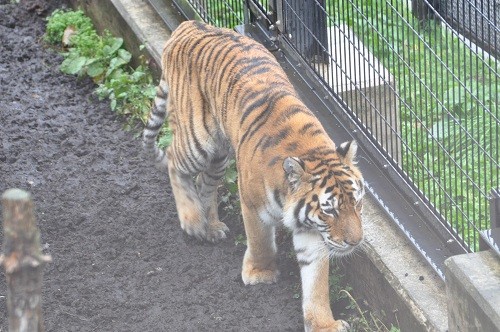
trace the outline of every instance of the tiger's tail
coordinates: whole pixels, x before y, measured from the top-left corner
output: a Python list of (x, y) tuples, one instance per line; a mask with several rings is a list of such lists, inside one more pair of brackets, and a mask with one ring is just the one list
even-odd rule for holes
[(168, 94), (168, 86), (165, 80), (161, 80), (156, 89), (156, 95), (153, 106), (149, 115), (148, 121), (143, 132), (143, 146), (146, 152), (149, 156), (154, 157), (155, 162), (162, 167), (167, 165), (167, 157), (164, 150), (160, 149), (157, 144), (156, 140), (161, 128), (167, 117), (167, 110), (166, 105)]

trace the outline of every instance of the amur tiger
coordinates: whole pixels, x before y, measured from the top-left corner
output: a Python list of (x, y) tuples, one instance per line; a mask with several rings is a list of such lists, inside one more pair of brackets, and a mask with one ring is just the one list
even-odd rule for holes
[[(361, 216), (364, 182), (354, 160), (357, 147), (356, 142), (346, 142), (336, 147), (316, 117), (299, 99), (286, 75), (271, 53), (254, 40), (227, 29), (216, 28), (199, 22), (189, 21), (183, 23), (173, 32), (164, 49), (162, 57), (162, 75), (153, 107), (143, 135), (144, 147), (161, 163), (167, 166), (171, 184), (182, 229), (192, 236), (214, 242), (225, 238), (229, 228), (218, 218), (217, 189), (230, 158), (235, 157), (238, 173), (239, 194), (247, 241), (247, 248), (243, 259), (242, 278), (245, 285), (276, 282), (279, 275), (276, 263), (275, 227), (284, 225), (293, 232), (293, 242), (301, 272), (304, 325), (306, 331), (344, 331), (347, 327), (347, 323), (333, 318), (329, 300), (329, 257), (350, 254), (363, 239)], [(155, 143), (160, 129), (167, 116), (174, 140), (164, 153)]]

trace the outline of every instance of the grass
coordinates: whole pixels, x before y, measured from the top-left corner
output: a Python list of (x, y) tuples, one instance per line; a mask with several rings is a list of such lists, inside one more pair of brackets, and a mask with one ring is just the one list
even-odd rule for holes
[(330, 4), (331, 13), (336, 12), (335, 20), (349, 25), (373, 53), (389, 70), (395, 79), (399, 96), (399, 107), (403, 145), (403, 169), (432, 204), (473, 250), (478, 248), (478, 230), (489, 227), (488, 193), (491, 189), (499, 186), (499, 143), (500, 125), (499, 118), (500, 82), (499, 78), (500, 64), (491, 58), (485, 58), (473, 52), (454, 34), (432, 20), (424, 25), (413, 17), (405, 1), (387, 0), (369, 0), (365, 1), (342, 1), (339, 6)]
[(352, 296), (352, 288), (345, 280), (345, 276), (341, 273), (341, 269), (335, 262), (331, 264), (329, 281), (330, 291), (330, 300), (333, 305), (340, 305), (345, 308), (338, 318), (345, 320), (349, 323), (351, 332), (400, 332), (399, 328), (394, 326), (389, 327), (385, 325), (380, 317), (368, 308), (368, 304), (364, 301), (361, 303)]

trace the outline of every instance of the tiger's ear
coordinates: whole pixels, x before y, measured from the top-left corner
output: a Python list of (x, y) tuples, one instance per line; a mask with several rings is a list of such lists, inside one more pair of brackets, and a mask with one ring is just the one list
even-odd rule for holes
[(301, 181), (301, 179), (305, 172), (304, 166), (304, 162), (300, 159), (296, 157), (286, 157), (283, 162), (283, 167), (288, 182), (290, 186), (293, 190), (297, 189)]
[(355, 140), (352, 141), (348, 141), (341, 144), (340, 145), (336, 150), (340, 157), (343, 162), (348, 163), (355, 163), (355, 158), (358, 146)]

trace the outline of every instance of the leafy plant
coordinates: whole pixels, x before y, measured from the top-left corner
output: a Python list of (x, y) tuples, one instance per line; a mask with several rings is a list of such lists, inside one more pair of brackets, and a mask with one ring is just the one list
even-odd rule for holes
[(331, 264), (329, 279), (330, 301), (334, 304), (341, 304), (345, 306), (346, 311), (342, 313), (343, 319), (347, 321), (351, 327), (350, 331), (361, 332), (399, 332), (399, 328), (392, 326), (389, 330), (374, 313), (367, 309), (368, 305), (367, 303), (360, 305), (351, 294), (353, 288), (343, 280), (345, 276), (341, 273), (341, 271), (337, 264)]
[[(144, 65), (145, 61), (141, 59), (142, 64), (135, 68), (130, 68), (131, 53), (123, 48), (123, 38), (114, 37), (110, 32), (105, 31), (102, 36), (98, 35), (91, 21), (81, 10), (73, 11), (56, 10), (48, 18), (45, 40), (52, 44), (60, 45), (63, 39), (63, 35), (71, 29), (69, 48), (62, 53), (65, 58), (60, 67), (61, 71), (67, 74), (82, 76), (88, 75), (97, 84), (96, 93), (100, 99), (109, 98), (111, 109), (127, 117), (129, 127), (138, 121), (145, 122), (155, 95), (155, 88), (150, 70)], [(162, 136), (160, 140), (165, 143), (166, 139)], [(168, 129), (163, 129), (163, 133), (168, 133)]]
[(243, 234), (238, 234), (235, 238), (235, 244), (236, 246), (241, 245), (245, 246), (247, 245), (247, 241), (245, 235)]
[(51, 44), (56, 45), (61, 44), (64, 32), (70, 26), (77, 30), (77, 34), (88, 35), (91, 31), (95, 31), (91, 19), (86, 16), (82, 10), (72, 11), (65, 11), (57, 8), (47, 19), (46, 32), (44, 38), (45, 41)]
[(238, 191), (237, 182), (237, 172), (236, 163), (234, 159), (230, 160), (230, 161), (225, 173), (224, 178), (223, 180), (226, 187), (232, 195), (237, 195)]
[(332, 266), (329, 277), (329, 282), (330, 298), (333, 303), (337, 302), (348, 297), (341, 291), (345, 290), (349, 292), (352, 291), (352, 287), (344, 284), (343, 280), (345, 276), (340, 273), (338, 266)]

